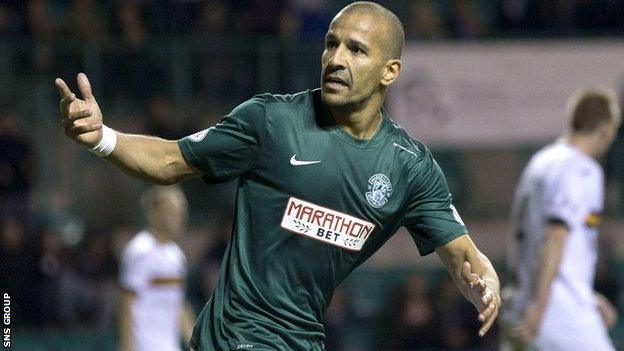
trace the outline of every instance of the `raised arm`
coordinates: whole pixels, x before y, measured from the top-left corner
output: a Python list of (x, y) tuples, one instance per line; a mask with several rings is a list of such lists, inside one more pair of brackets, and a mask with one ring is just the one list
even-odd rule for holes
[(60, 116), (65, 133), (69, 138), (91, 150), (96, 150), (99, 155), (131, 176), (158, 184), (172, 184), (187, 179), (200, 176), (201, 172), (186, 162), (176, 142), (148, 136), (126, 134), (114, 131), (104, 125), (101, 111), (92, 93), (90, 84), (85, 74), (80, 73), (77, 78), (79, 90), (84, 100), (78, 99), (62, 79), (56, 78), (55, 83), (61, 97), (60, 108)]
[(457, 238), (442, 246), (436, 248), (436, 252), (455, 282), (458, 288), (466, 298), (475, 306), (479, 313), (478, 319), (482, 322), (482, 326), (479, 331), (479, 336), (485, 335), (492, 325), (497, 317), (501, 303), (500, 296), (500, 285), (498, 277), (491, 263), (487, 257), (477, 249), (470, 236), (466, 234)]

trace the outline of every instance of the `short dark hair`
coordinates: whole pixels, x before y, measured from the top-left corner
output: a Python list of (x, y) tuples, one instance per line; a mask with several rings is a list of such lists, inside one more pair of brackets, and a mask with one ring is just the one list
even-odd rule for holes
[(384, 19), (384, 20), (388, 26), (389, 34), (388, 40), (384, 41), (384, 45), (386, 46), (387, 56), (392, 59), (400, 59), (402, 54), (403, 48), (405, 44), (405, 35), (403, 26), (401, 20), (394, 13), (383, 6), (373, 2), (363, 1), (359, 1), (348, 5), (341, 10), (341, 12), (361, 11), (377, 15)]
[(616, 94), (610, 89), (599, 88), (597, 89), (589, 89), (580, 91), (573, 95), (569, 102), (569, 113), (570, 125), (572, 132), (583, 133), (589, 133), (594, 131), (601, 123), (616, 120), (621, 120), (620, 111)]

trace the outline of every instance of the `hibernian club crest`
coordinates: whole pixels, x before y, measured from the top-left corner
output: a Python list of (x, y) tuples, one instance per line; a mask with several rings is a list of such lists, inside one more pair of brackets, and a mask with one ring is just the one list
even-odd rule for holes
[(388, 200), (392, 193), (393, 188), (391, 183), (389, 179), (386, 175), (380, 173), (376, 174), (369, 178), (368, 183), (369, 183), (368, 187), (369, 191), (365, 193), (366, 198), (370, 205), (376, 208), (380, 208), (386, 204)]

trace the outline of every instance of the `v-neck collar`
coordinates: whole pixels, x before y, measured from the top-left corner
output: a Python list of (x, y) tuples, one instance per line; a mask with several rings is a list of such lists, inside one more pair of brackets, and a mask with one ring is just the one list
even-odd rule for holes
[(380, 126), (371, 139), (361, 139), (354, 136), (348, 132), (336, 122), (326, 104), (322, 101), (320, 88), (313, 92), (313, 103), (317, 122), (322, 128), (326, 129), (341, 140), (353, 146), (364, 148), (368, 148), (377, 146), (385, 141), (392, 128), (392, 124), (388, 115), (384, 108), (381, 109), (382, 119)]

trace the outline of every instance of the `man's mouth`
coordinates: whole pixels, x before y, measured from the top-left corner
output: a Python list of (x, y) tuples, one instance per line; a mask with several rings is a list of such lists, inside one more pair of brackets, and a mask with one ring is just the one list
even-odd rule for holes
[(325, 86), (333, 89), (337, 89), (344, 88), (349, 86), (345, 81), (339, 77), (333, 76), (329, 76), (324, 79), (324, 84)]

